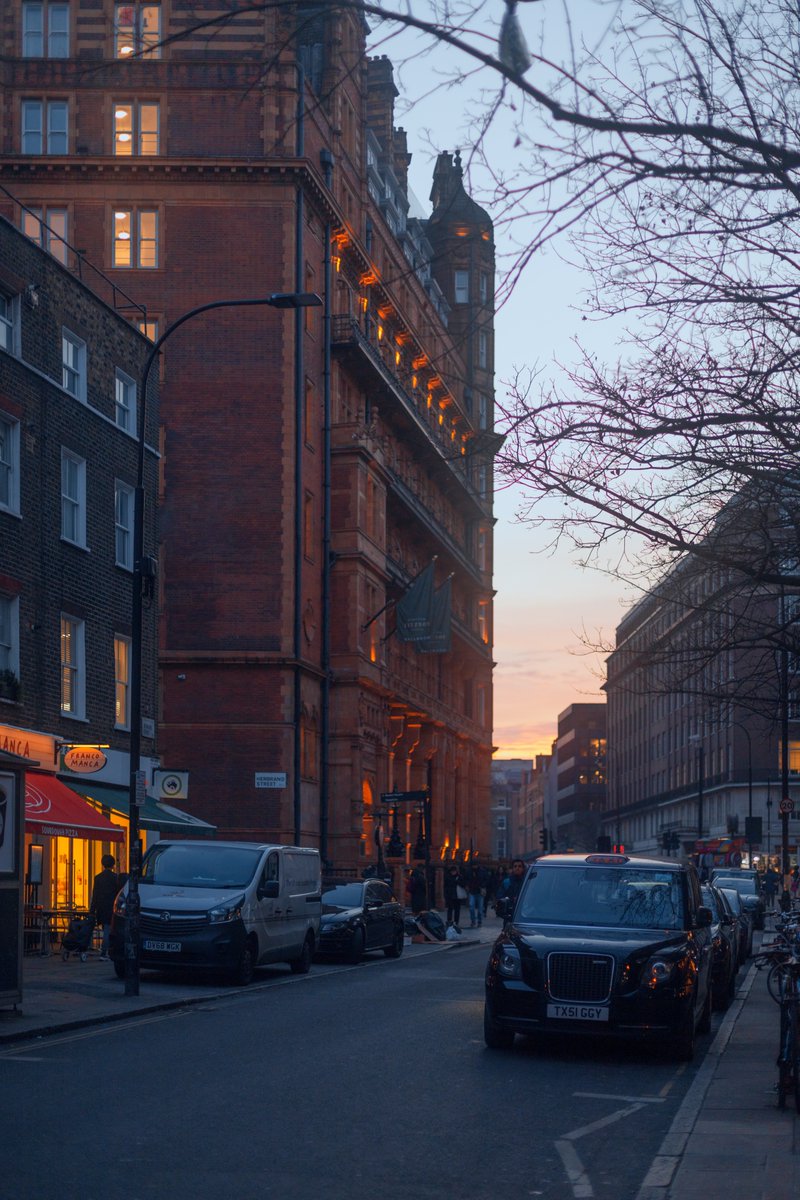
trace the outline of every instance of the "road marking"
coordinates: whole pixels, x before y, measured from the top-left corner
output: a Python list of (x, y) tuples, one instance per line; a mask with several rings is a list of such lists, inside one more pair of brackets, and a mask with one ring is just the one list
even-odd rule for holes
[(574, 1096), (578, 1097), (620, 1101), (627, 1103), (635, 1103), (639, 1104), (652, 1103), (663, 1103), (665, 1099), (661, 1096), (632, 1096), (601, 1093), (585, 1092), (573, 1092)]
[(586, 1200), (594, 1196), (593, 1189), (580, 1159), (571, 1142), (564, 1140), (559, 1140), (554, 1144), (561, 1159), (574, 1195), (579, 1200)]
[(2, 1055), (4, 1061), (31, 1062), (40, 1062), (45, 1060), (41, 1057), (14, 1055)]
[(566, 1140), (572, 1142), (591, 1134), (616, 1122), (644, 1108), (646, 1103), (636, 1102), (607, 1116), (562, 1136)]

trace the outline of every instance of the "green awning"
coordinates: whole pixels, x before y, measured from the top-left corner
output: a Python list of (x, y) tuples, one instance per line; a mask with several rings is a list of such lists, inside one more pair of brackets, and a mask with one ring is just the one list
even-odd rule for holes
[[(154, 798), (146, 795), (144, 804), (139, 807), (139, 825), (144, 829), (150, 829), (166, 834), (184, 833), (197, 837), (206, 836), (211, 837), (217, 832), (215, 826), (174, 807), (157, 803)], [(74, 778), (61, 776), (62, 781), (79, 795), (128, 818), (129, 814), (129, 790), (105, 784), (93, 784), (88, 781), (78, 784)]]

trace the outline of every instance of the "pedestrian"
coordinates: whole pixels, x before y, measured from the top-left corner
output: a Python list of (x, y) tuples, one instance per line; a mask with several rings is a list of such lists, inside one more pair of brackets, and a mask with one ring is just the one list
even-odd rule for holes
[(473, 864), (469, 869), (466, 881), (469, 902), (470, 920), (470, 928), (476, 928), (482, 926), (483, 910), (486, 888), (486, 870), (478, 864)]
[(765, 871), (764, 880), (764, 893), (767, 906), (771, 908), (774, 904), (779, 880), (779, 876), (770, 863)]
[(444, 899), (446, 907), (446, 923), (455, 927), (457, 932), (461, 932), (459, 924), (461, 905), (462, 901), (467, 895), (464, 885), (464, 881), (457, 864), (451, 863), (444, 872), (443, 887)]
[(798, 895), (798, 889), (800, 886), (800, 870), (796, 864), (791, 871), (790, 891), (792, 900), (796, 902)]
[(96, 921), (103, 929), (100, 959), (107, 960), (109, 956), (109, 943), (114, 901), (121, 887), (116, 870), (116, 861), (112, 855), (106, 854), (101, 857), (102, 870), (94, 877), (90, 909)]
[(427, 889), (425, 875), (424, 871), (420, 867), (416, 867), (411, 873), (409, 880), (410, 903), (413, 915), (417, 915), (426, 909), (427, 905)]
[(780, 909), (783, 912), (790, 912), (792, 908), (792, 899), (789, 890), (784, 886), (782, 890), (779, 903)]
[(525, 862), (518, 858), (512, 860), (510, 872), (503, 881), (498, 892), (498, 900), (505, 900), (505, 916), (511, 917), (525, 876), (526, 868)]

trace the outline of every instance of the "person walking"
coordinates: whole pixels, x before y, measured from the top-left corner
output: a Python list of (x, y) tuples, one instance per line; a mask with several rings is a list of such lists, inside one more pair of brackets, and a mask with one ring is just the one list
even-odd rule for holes
[(464, 881), (457, 864), (451, 863), (444, 873), (443, 886), (444, 899), (446, 907), (446, 922), (448, 926), (452, 925), (460, 932), (459, 922), (462, 899), (466, 897), (466, 891), (464, 887)]
[(109, 956), (109, 943), (114, 901), (121, 886), (116, 870), (116, 861), (111, 854), (102, 855), (101, 863), (103, 870), (94, 877), (90, 909), (97, 923), (102, 926), (103, 932), (100, 959), (107, 960)]
[(470, 920), (470, 927), (474, 928), (482, 926), (484, 901), (486, 886), (486, 870), (478, 864), (474, 864), (470, 867), (466, 882), (469, 902)]

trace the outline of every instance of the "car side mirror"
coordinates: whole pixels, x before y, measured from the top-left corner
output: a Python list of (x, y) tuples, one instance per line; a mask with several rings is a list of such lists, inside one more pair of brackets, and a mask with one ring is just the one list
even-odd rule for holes
[(698, 929), (710, 927), (713, 922), (713, 915), (711, 910), (704, 906), (698, 906), (696, 913), (695, 924)]
[(258, 889), (257, 894), (259, 900), (267, 898), (272, 899), (278, 898), (279, 894), (279, 881), (275, 880), (269, 880), (261, 883)]
[(732, 915), (726, 913), (720, 914), (720, 925), (731, 927), (734, 923)]
[(510, 917), (511, 901), (507, 898), (499, 898), (495, 904), (495, 911), (497, 916), (505, 920), (506, 920)]

